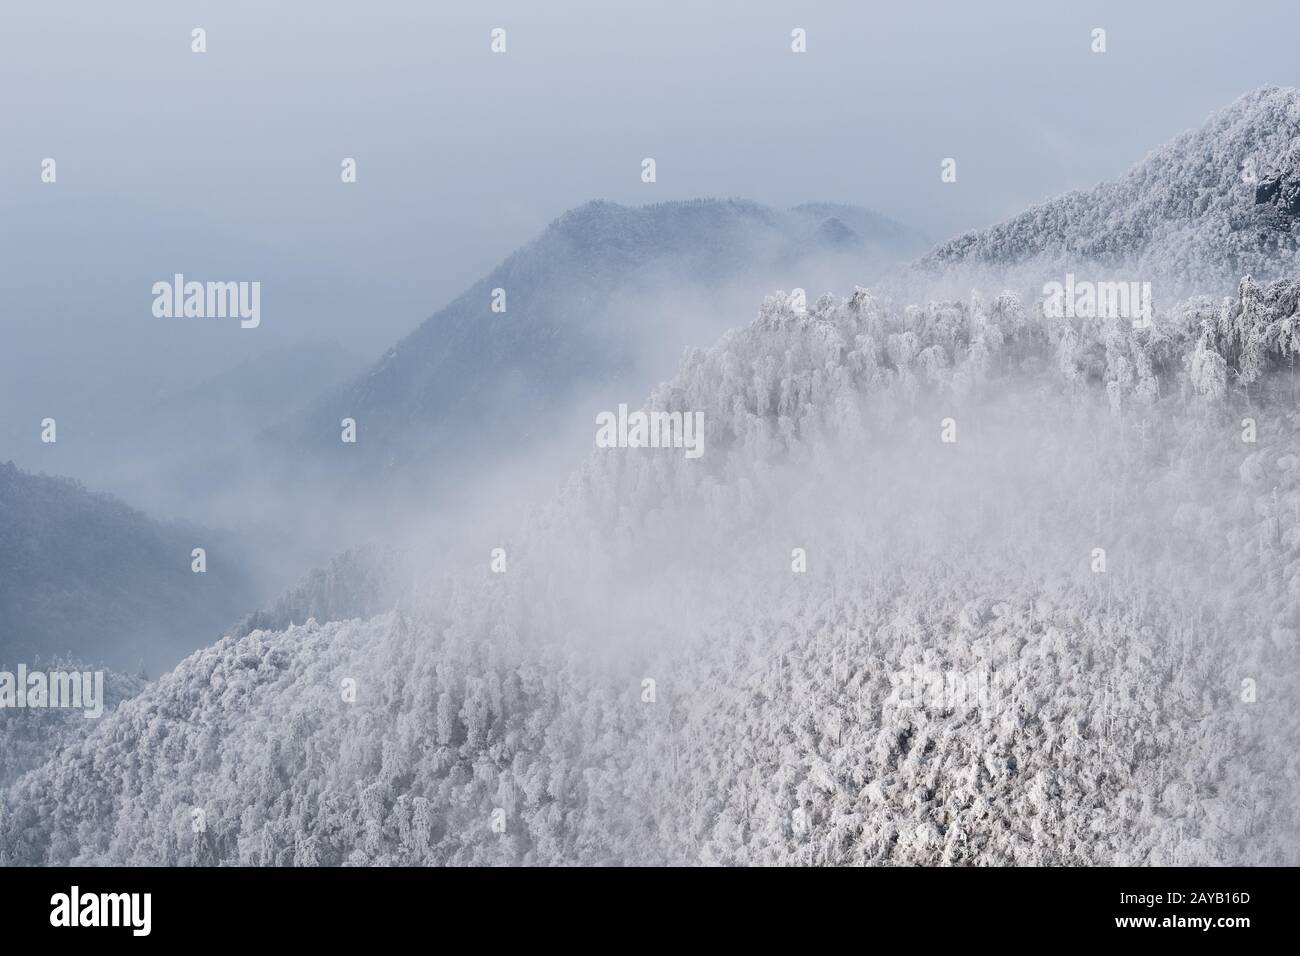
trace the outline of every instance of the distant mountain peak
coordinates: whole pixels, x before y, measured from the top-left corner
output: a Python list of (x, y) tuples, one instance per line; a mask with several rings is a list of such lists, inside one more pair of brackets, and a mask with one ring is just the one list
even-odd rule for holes
[[(634, 360), (632, 343), (655, 337), (677, 358), (688, 345), (700, 345), (722, 331), (665, 323), (660, 310), (664, 297), (713, 292), (738, 282), (761, 283), (769, 290), (797, 275), (812, 285), (828, 263), (851, 257), (856, 278), (904, 263), (928, 245), (924, 237), (885, 216), (851, 205), (819, 203), (780, 209), (740, 198), (707, 198), (632, 206), (596, 199), (564, 212), (536, 237), (392, 348), (367, 372), (319, 400), (313, 408), (271, 431), (270, 444), (323, 456), (346, 471), (380, 468), (390, 461), (406, 463), (450, 440), (454, 432), (491, 422), (503, 427), (534, 421), (538, 410), (567, 402), (581, 389), (625, 375)], [(364, 449), (340, 445), (336, 425), (345, 415), (367, 423)], [(491, 291), (507, 290), (506, 312), (491, 310)], [(699, 333), (701, 340), (672, 339)]]
[(819, 241), (830, 247), (847, 247), (861, 244), (862, 238), (859, 234), (847, 225), (839, 217), (830, 217), (822, 222), (816, 229), (815, 235)]

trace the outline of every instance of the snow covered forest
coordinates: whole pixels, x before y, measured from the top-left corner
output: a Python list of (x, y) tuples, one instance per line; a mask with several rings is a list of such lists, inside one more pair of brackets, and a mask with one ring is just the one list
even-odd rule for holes
[[(1235, 298), (1180, 303), (1142, 330), (1118, 320), (1042, 321), (1014, 294), (895, 309), (864, 291), (797, 310), (784, 294), (768, 299), (755, 323), (688, 357), (650, 407), (705, 410), (711, 454), (693, 463), (672, 449), (592, 455), (556, 499), (507, 545), (508, 573), (465, 572), (439, 606), (227, 638), (190, 658), (48, 762), (5, 789), (0, 822), (0, 862), (200, 864), (793, 863), (1296, 863), (1297, 855), (1296, 561), (1300, 560), (1300, 457), (1296, 453), (1297, 281), (1258, 284), (1245, 277)], [(988, 675), (982, 699), (900, 696), (906, 674), (971, 674)], [(792, 573), (792, 549), (806, 550), (807, 572)], [(944, 418), (955, 423), (956, 441), (940, 441)], [(340, 699), (344, 681), (355, 680), (355, 703)]]
[(939, 245), (918, 262), (918, 267), (932, 278), (971, 279), (970, 266), (1007, 272), (1031, 266), (1042, 276), (1091, 262), (1112, 271), (1123, 268), (1186, 294), (1234, 283), (1245, 273), (1263, 279), (1291, 276), (1298, 245), (1300, 139), (1296, 138), (1295, 89), (1270, 87), (1251, 92), (1213, 115), (1201, 126), (1154, 150), (1122, 178), (1051, 200), (991, 228), (962, 235)]
[[(1300, 89), (1265, 87), (1241, 98), (1109, 183), (1042, 203), (998, 225), (957, 236), (917, 259), (919, 232), (853, 206), (818, 202), (782, 209), (731, 199), (628, 206), (599, 201), (573, 209), (368, 366), (349, 349), (321, 348), (329, 382), (307, 395), (312, 366), (285, 356), (237, 366), (222, 382), (284, 377), (227, 409), (205, 385), (174, 393), (203, 399), (151, 424), (151, 436), (236, 429), (232, 444), (166, 454), (167, 474), (204, 473), (213, 513), (234, 514), (251, 487), (265, 493), (246, 520), (271, 529), (260, 539), (156, 519), (73, 481), (0, 465), (0, 671), (22, 662), (107, 670), (105, 715), (0, 709), (0, 865), (1300, 865)], [(702, 416), (703, 447), (592, 447), (585, 400), (632, 389), (646, 411)], [(1046, 308), (1046, 285), (1084, 280), (1151, 285), (1153, 314)], [(289, 567), (308, 550), (291, 540), (273, 562), (248, 542), (275, 545), (307, 514), (323, 559), (273, 601), (249, 568)], [(783, 280), (833, 262), (874, 271), (819, 297)], [(210, 542), (215, 573), (196, 586), (186, 558), (198, 537)], [(189, 655), (159, 673), (130, 663), (150, 650)], [(343, 415), (361, 420), (363, 455), (338, 438)], [(730, 305), (761, 276), (785, 290)], [(573, 433), (585, 449), (547, 479)], [(488, 305), (507, 287), (514, 311)]]

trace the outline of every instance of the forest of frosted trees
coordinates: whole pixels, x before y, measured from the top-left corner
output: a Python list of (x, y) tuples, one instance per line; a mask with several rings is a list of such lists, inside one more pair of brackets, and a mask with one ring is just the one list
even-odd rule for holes
[(1248, 93), (1210, 117), (1202, 127), (1184, 133), (1155, 150), (1120, 179), (1051, 199), (991, 228), (961, 235), (939, 245), (919, 262), (925, 272), (933, 277), (963, 275), (967, 267), (1007, 269), (1012, 265), (1034, 263), (1044, 275), (1065, 270), (1086, 261), (1112, 269), (1120, 267), (1185, 293), (1229, 285), (1247, 273), (1266, 279), (1290, 277), (1300, 243), (1300, 93), (1294, 87), (1264, 87)]
[[(1015, 293), (900, 308), (864, 290), (800, 307), (784, 294), (767, 299), (756, 322), (686, 356), (676, 377), (653, 393), (650, 408), (704, 412), (708, 454), (691, 462), (678, 449), (598, 450), (512, 541), (483, 543), (484, 561), (382, 616), (235, 634), (194, 655), (0, 792), (0, 864), (1001, 863), (1299, 863), (1296, 639), (1300, 638), (1300, 459), (1295, 394), (1300, 282), (1242, 279), (1236, 296), (1163, 307), (1147, 329), (1119, 319), (1049, 319)], [(967, 686), (976, 674), (981, 694), (902, 694), (903, 688)], [(509, 570), (493, 574), (485, 555), (504, 546)]]

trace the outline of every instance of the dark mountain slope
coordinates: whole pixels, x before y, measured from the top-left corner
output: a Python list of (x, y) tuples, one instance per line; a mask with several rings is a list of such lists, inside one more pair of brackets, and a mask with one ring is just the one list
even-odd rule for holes
[[(159, 523), (110, 496), (90, 492), (73, 480), (25, 473), (10, 463), (0, 465), (0, 661), (13, 664), (69, 654), (88, 663), (102, 662), (123, 670), (133, 669), (142, 661), (153, 671), (172, 664), (197, 647), (211, 642), (256, 602), (245, 559), (230, 536), (193, 526)], [(199, 546), (207, 550), (207, 572), (193, 573), (190, 553)]]
[[(268, 433), (268, 446), (292, 451), (297, 456), (367, 473), (411, 462), (435, 462), (463, 436), (490, 426), (506, 446), (547, 425), (544, 417), (597, 383), (626, 379), (636, 395), (671, 370), (659, 367), (641, 381), (635, 369), (647, 338), (675, 356), (687, 345), (708, 343), (722, 328), (702, 328), (669, 313), (672, 300), (698, 290), (715, 291), (730, 283), (753, 283), (756, 290), (794, 284), (809, 262), (845, 257), (855, 276), (905, 259), (925, 246), (923, 238), (881, 216), (853, 207), (816, 204), (783, 211), (740, 200), (699, 200), (633, 208), (597, 201), (569, 212), (384, 355), (368, 372), (315, 404), (311, 411)], [(339, 441), (340, 421), (346, 417), (358, 421), (358, 442), (350, 447)], [(505, 290), (506, 312), (493, 312), (493, 289)]]

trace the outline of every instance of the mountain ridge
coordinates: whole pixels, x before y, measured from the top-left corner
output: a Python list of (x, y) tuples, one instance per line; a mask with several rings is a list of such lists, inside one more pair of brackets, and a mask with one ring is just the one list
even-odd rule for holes
[[(529, 242), (392, 347), (364, 373), (320, 401), (306, 417), (269, 432), (268, 444), (287, 442), (306, 453), (323, 453), (341, 467), (358, 456), (337, 448), (338, 422), (345, 416), (367, 423), (365, 440), (380, 447), (369, 455), (370, 467), (383, 466), (393, 457), (420, 456), (410, 446), (448, 441), (463, 428), (484, 421), (511, 422), (513, 406), (563, 403), (585, 387), (627, 374), (635, 359), (622, 338), (647, 335), (647, 330), (610, 326), (602, 321), (615, 292), (625, 298), (661, 283), (710, 286), (745, 274), (793, 266), (826, 246), (817, 236), (825, 203), (782, 211), (752, 201), (703, 199), (630, 207), (598, 199), (564, 212)], [(835, 205), (837, 218), (853, 220), (834, 239), (837, 250), (884, 258), (890, 242), (916, 249), (925, 239), (871, 211)], [(492, 289), (505, 289), (506, 312), (492, 312)], [(639, 323), (653, 322), (653, 315), (641, 314)], [(420, 431), (418, 439), (398, 433)]]
[(997, 269), (1034, 263), (1043, 271), (1094, 265), (1106, 268), (1130, 268), (1145, 278), (1167, 281), (1200, 271), (1207, 281), (1178, 290), (1181, 295), (1212, 292), (1211, 282), (1230, 287), (1244, 273), (1260, 278), (1279, 278), (1295, 266), (1300, 235), (1300, 214), (1287, 205), (1300, 178), (1300, 91), (1292, 87), (1264, 87), (1244, 95), (1197, 127), (1152, 150), (1146, 157), (1121, 177), (1051, 199), (989, 228), (969, 231), (938, 245), (915, 264), (927, 274), (967, 264)]

